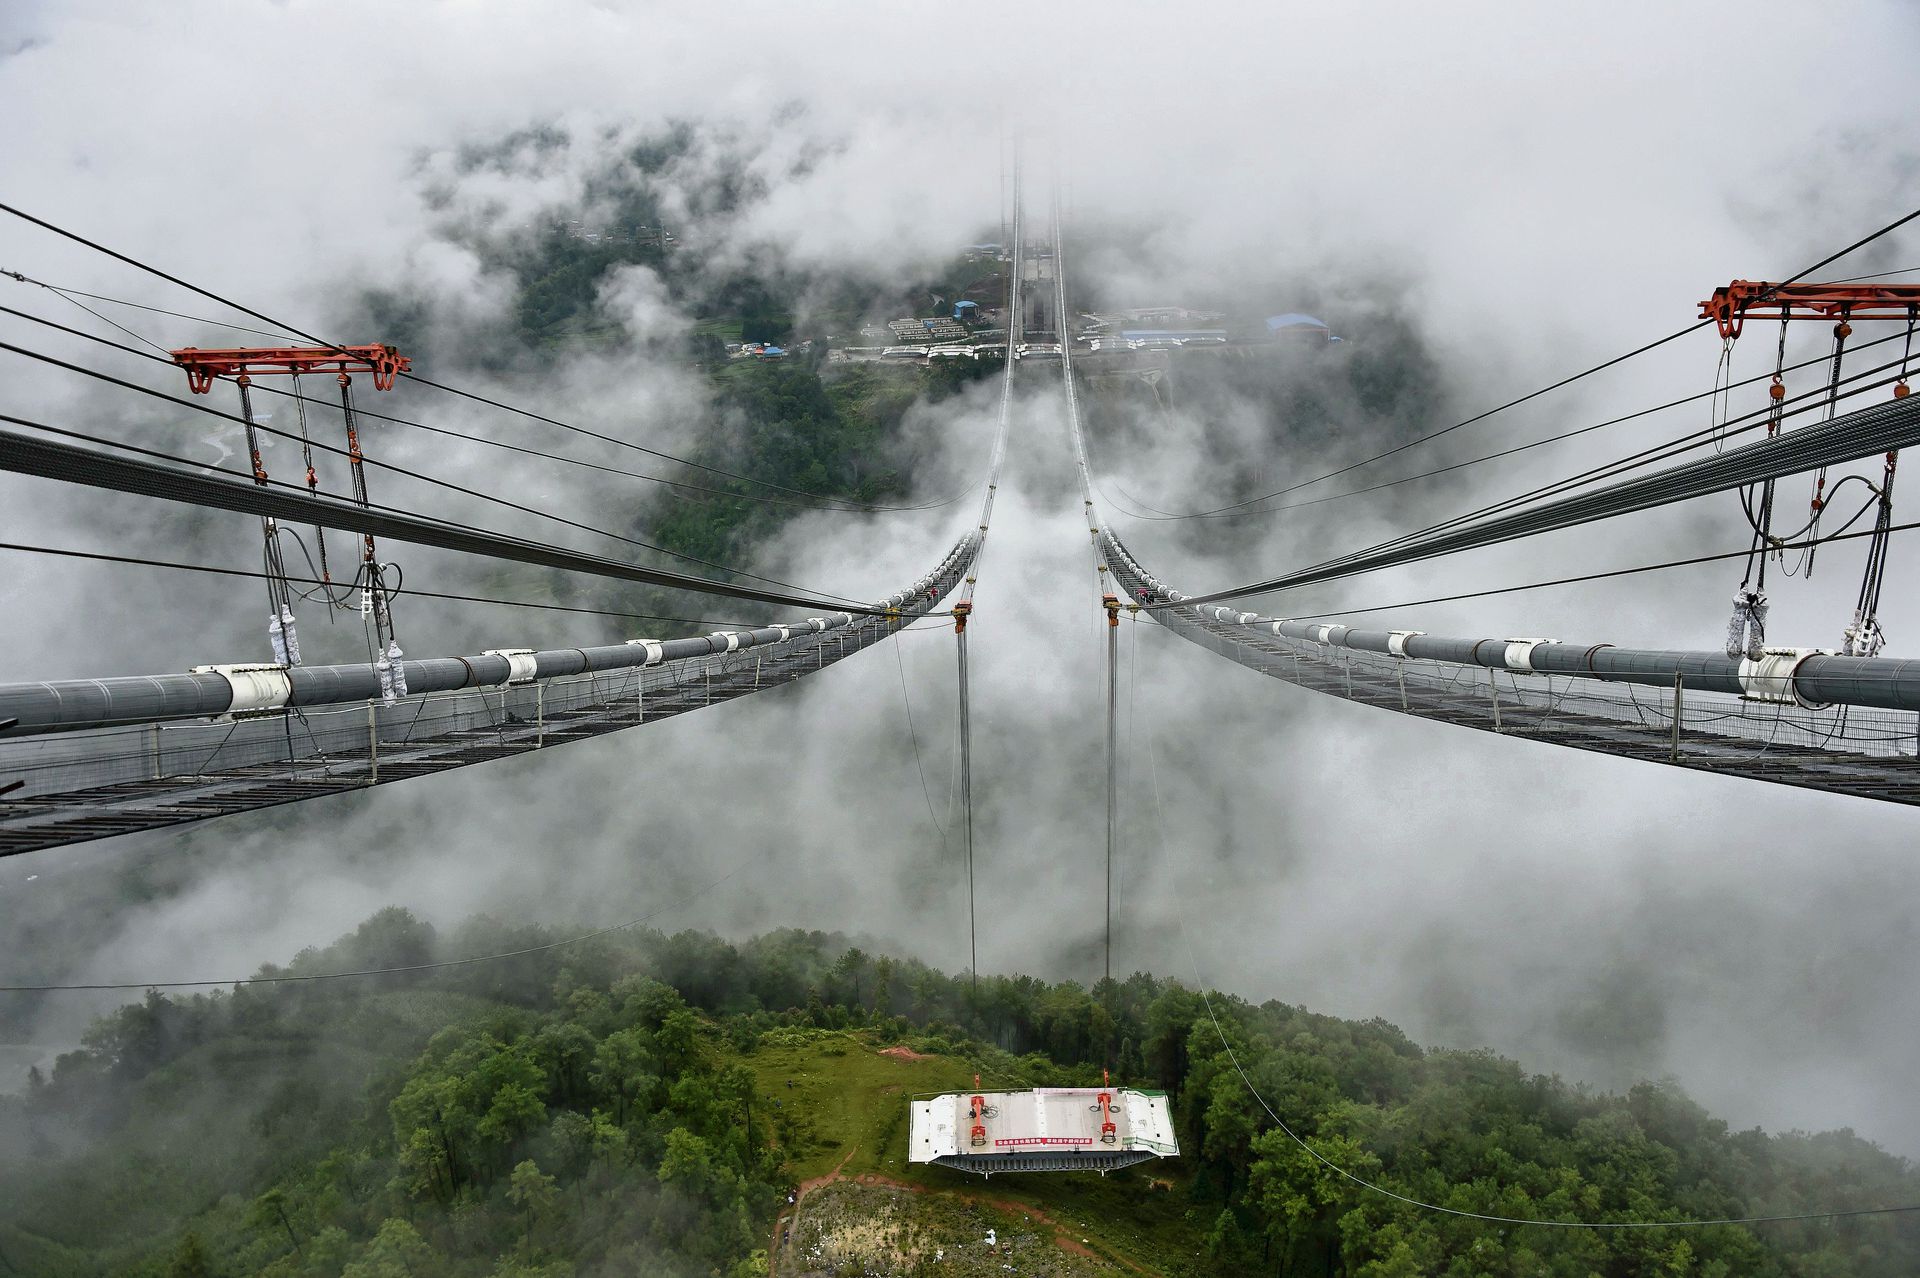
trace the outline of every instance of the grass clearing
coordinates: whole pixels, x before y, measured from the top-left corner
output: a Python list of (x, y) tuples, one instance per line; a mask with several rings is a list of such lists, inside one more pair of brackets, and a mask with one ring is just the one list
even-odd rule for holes
[(916, 1060), (881, 1054), (896, 1043), (857, 1031), (796, 1029), (771, 1032), (741, 1061), (755, 1074), (762, 1113), (770, 1112), (798, 1183), (829, 1176), (891, 1182), (925, 1205), (916, 1209), (943, 1219), (963, 1207), (1000, 1214), (1011, 1228), (1054, 1234), (1130, 1271), (1181, 1276), (1208, 1273), (1203, 1237), (1212, 1220), (1198, 1220), (1188, 1194), (1190, 1179), (1181, 1159), (1151, 1161), (1102, 1177), (1092, 1173), (1027, 1173), (981, 1178), (947, 1168), (907, 1162), (908, 1098), (916, 1092), (960, 1091), (973, 1085), (974, 1067), (956, 1057), (935, 1055)]
[(907, 1099), (913, 1093), (957, 1090), (972, 1085), (973, 1073), (965, 1063), (946, 1056), (910, 1061), (879, 1053), (888, 1043), (876, 1044), (853, 1032), (822, 1030), (782, 1030), (766, 1036), (759, 1048), (742, 1060), (756, 1075), (759, 1092), (774, 1109), (776, 1130), (780, 1132), (797, 1179), (806, 1180), (829, 1173), (852, 1151), (842, 1174), (878, 1173), (906, 1177)]

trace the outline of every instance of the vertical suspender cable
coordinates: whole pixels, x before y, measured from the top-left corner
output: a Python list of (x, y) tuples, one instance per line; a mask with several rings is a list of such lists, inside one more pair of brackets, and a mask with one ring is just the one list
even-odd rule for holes
[[(268, 629), (274, 664), (291, 667), (301, 663), (294, 613), (291, 607), (291, 588), (286, 579), (276, 520), (271, 515), (262, 517), (263, 545), (263, 568), (268, 577), (269, 616)], [(251, 379), (243, 371), (235, 380), (239, 393), (246, 445), (255, 485), (264, 488), (270, 481), (264, 465), (250, 394)]]
[(959, 784), (968, 903), (970, 988), (975, 996), (978, 990), (977, 925), (974, 856), (974, 815), (971, 789), (970, 708), (966, 628), (996, 497), (999, 474), (1005, 455), (1012, 409), (1012, 384), (1020, 322), (1020, 277), (1022, 258), (1022, 186), (1020, 156), (1016, 146), (1012, 166), (1013, 203), (1011, 209), (1012, 245), (1009, 257), (1007, 340), (1001, 399), (988, 470), (986, 491), (975, 535), (975, 557), (951, 608), (955, 624), (958, 686)]
[(957, 649), (960, 783), (963, 826), (963, 843), (967, 883), (969, 934), (969, 970), (972, 992), (977, 995), (978, 974), (974, 866), (974, 818), (971, 797), (970, 724), (966, 622), (971, 609), (970, 602), (964, 600), (953, 603)]
[[(1836, 416), (1841, 380), (1842, 367), (1846, 341), (1852, 331), (1847, 311), (1843, 309), (1839, 322), (1834, 326), (1827, 399), (1823, 420), (1830, 421)], [(1817, 473), (1811, 500), (1809, 535), (1815, 543), (1804, 552), (1801, 569), (1803, 577), (1810, 577), (1817, 548), (1817, 537), (1820, 518), (1824, 511), (1828, 467), (1822, 466)]]
[[(306, 399), (301, 390), (300, 373), (296, 370), (291, 375), (291, 384), (296, 411), (307, 487), (310, 495), (317, 495), (318, 483), (306, 412)], [(332, 603), (331, 578), (325, 539), (325, 530), (323, 526), (313, 525), (321, 579), (328, 601)]]
[(1095, 592), (1107, 617), (1107, 697), (1106, 736), (1107, 758), (1107, 821), (1104, 878), (1105, 915), (1103, 976), (1112, 980), (1112, 880), (1118, 825), (1117, 673), (1118, 667), (1117, 644), (1120, 601), (1108, 587), (1107, 569), (1100, 543), (1101, 522), (1093, 498), (1093, 487), (1072, 371), (1072, 332), (1066, 295), (1060, 190), (1056, 181), (1051, 209), (1051, 228), (1054, 275), (1055, 334), (1059, 340), (1068, 425), (1083, 498), (1082, 513), (1089, 530)]
[(1118, 825), (1117, 722), (1117, 641), (1120, 601), (1108, 588), (1107, 567), (1101, 550), (1100, 533), (1101, 522), (1093, 498), (1093, 488), (1072, 370), (1072, 333), (1065, 288), (1064, 252), (1059, 188), (1056, 184), (1051, 211), (1056, 335), (1059, 339), (1069, 430), (1083, 495), (1082, 513), (1089, 529), (1095, 591), (1107, 616), (1107, 819), (1105, 871), (1104, 977), (1112, 979), (1112, 877)]
[(1113, 869), (1117, 836), (1118, 771), (1117, 713), (1119, 601), (1113, 594), (1107, 594), (1103, 601), (1107, 614), (1107, 696), (1106, 719), (1107, 783), (1105, 894), (1105, 948), (1104, 979), (1112, 981), (1113, 903)]
[[(1878, 656), (1884, 645), (1885, 637), (1878, 624), (1877, 611), (1886, 569), (1893, 515), (1892, 495), (1899, 450), (1886, 453), (1874, 538), (1869, 543), (1868, 558), (1852, 624), (1844, 632), (1843, 655)], [(1920, 307), (1910, 306), (1899, 380), (1893, 391), (1895, 400), (1905, 398), (1909, 393), (1907, 374), (1916, 326), (1920, 324)]]

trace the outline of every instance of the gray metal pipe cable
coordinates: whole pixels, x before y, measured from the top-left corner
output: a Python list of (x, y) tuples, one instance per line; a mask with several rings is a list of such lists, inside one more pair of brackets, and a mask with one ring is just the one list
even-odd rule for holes
[(367, 508), (336, 498), (299, 491), (257, 487), (251, 482), (141, 458), (117, 456), (12, 431), (0, 430), (0, 470), (201, 506), (372, 535), (393, 540), (602, 577), (791, 607), (871, 611), (858, 604), (753, 588), (665, 570), (653, 569), (509, 536), (380, 508)]
[(1260, 631), (1294, 640), (1408, 658), (1530, 673), (1565, 675), (1672, 689), (1677, 675), (1686, 688), (1797, 703), (1810, 708), (1837, 705), (1920, 711), (1920, 660), (1843, 656), (1805, 648), (1771, 648), (1772, 665), (1728, 657), (1723, 651), (1655, 650), (1510, 637), (1455, 638), (1432, 635), (1412, 629), (1366, 629), (1277, 618), (1204, 603), (1167, 588), (1145, 571), (1110, 531), (1102, 534), (1110, 559), (1149, 595), (1139, 602), (1145, 609), (1191, 608), (1194, 616), (1217, 623), (1244, 626), (1251, 636)]
[[(527, 682), (594, 671), (650, 666), (782, 642), (796, 635), (842, 629), (854, 623), (851, 611), (836, 611), (800, 622), (688, 638), (522, 652), (500, 649), (477, 655), (405, 660), (402, 664), (409, 695)], [(181, 674), (0, 684), (0, 720), (19, 720), (3, 734), (6, 739), (50, 732), (226, 714), (235, 709), (236, 682), (216, 668)], [(381, 699), (378, 671), (367, 662), (346, 665), (289, 667), (247, 666), (234, 669), (264, 673), (266, 679), (286, 679), (284, 706), (298, 708)], [(926, 601), (926, 591), (960, 565), (970, 564), (979, 536), (970, 532), (957, 543), (937, 568), (910, 587), (862, 610), (871, 614)]]
[(1267, 580), (1195, 596), (1182, 602), (1201, 604), (1296, 587), (1395, 566), (1614, 517), (1920, 444), (1920, 397), (1906, 397), (1858, 410), (1839, 418), (1584, 493), (1450, 529), (1410, 537)]

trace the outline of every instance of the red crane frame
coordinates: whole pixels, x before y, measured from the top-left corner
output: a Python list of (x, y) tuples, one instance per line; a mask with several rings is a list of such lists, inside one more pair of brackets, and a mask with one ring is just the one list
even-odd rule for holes
[(1735, 279), (1730, 285), (1716, 289), (1711, 298), (1701, 302), (1700, 318), (1713, 319), (1722, 339), (1739, 337), (1747, 318), (1775, 318), (1795, 320), (1914, 319), (1920, 312), (1920, 284), (1884, 284), (1844, 285), (1813, 283), (1779, 284)]
[(399, 354), (395, 347), (378, 344), (337, 347), (230, 348), (218, 349), (187, 348), (171, 351), (172, 360), (187, 371), (191, 393), (206, 394), (216, 378), (223, 376), (249, 377), (260, 374), (352, 373), (370, 372), (377, 390), (391, 390), (398, 374), (410, 371), (410, 358)]

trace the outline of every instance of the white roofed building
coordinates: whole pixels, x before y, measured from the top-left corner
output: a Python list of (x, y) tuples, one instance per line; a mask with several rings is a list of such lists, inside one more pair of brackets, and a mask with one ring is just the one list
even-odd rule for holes
[(1165, 1092), (1098, 1086), (946, 1094), (915, 1099), (911, 1103), (910, 1162), (938, 1164), (987, 1176), (1000, 1172), (1090, 1170), (1104, 1173), (1150, 1159), (1179, 1155), (1169, 1103)]

